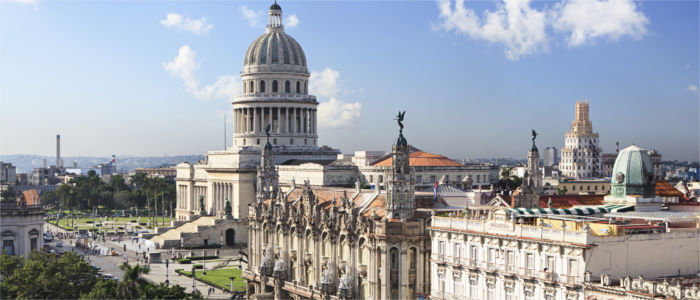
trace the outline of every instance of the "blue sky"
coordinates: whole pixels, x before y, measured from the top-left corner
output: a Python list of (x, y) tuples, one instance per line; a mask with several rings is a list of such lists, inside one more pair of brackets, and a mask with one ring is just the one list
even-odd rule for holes
[[(312, 90), (321, 103), (319, 141), (348, 153), (355, 150), (388, 150), (398, 130), (393, 117), (399, 109), (406, 110), (406, 138), (418, 148), (456, 158), (503, 157), (524, 157), (529, 147), (531, 127), (539, 132), (538, 147), (561, 146), (574, 114), (574, 102), (579, 99), (591, 101), (591, 119), (606, 152), (614, 151), (615, 141), (659, 150), (666, 159), (697, 160), (699, 155), (698, 41), (698, 1), (652, 2), (567, 0), (562, 2), (509, 0), (472, 2), (424, 1), (280, 1), (287, 22), (286, 31), (304, 47), (312, 77)], [(53, 154), (55, 134), (62, 134), (62, 155), (132, 155), (197, 154), (224, 148), (224, 115), (230, 113), (230, 96), (237, 94), (243, 56), (249, 44), (264, 31), (269, 2), (199, 1), (1, 1), (0, 5), (0, 154)], [(226, 143), (230, 146), (231, 122), (230, 114)]]

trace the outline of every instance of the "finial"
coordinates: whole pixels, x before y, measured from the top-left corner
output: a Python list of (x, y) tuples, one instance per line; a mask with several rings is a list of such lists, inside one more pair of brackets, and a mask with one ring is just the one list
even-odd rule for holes
[(400, 128), (400, 134), (402, 134), (402, 131), (404, 126), (402, 122), (404, 119), (405, 111), (401, 112), (400, 110), (397, 115), (396, 119)]

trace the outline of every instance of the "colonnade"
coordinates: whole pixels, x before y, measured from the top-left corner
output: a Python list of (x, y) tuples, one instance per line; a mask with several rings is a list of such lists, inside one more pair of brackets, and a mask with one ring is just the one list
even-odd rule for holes
[(207, 208), (208, 213), (211, 215), (225, 214), (225, 202), (227, 199), (231, 202), (233, 218), (237, 218), (237, 210), (233, 210), (234, 205), (233, 201), (234, 191), (234, 187), (233, 183), (229, 183), (213, 182), (212, 185), (212, 200)]
[(313, 108), (287, 107), (248, 107), (234, 109), (234, 134), (247, 134), (264, 133), (267, 125), (271, 126), (271, 133), (283, 134), (315, 134), (317, 129), (317, 122), (316, 117), (317, 109)]

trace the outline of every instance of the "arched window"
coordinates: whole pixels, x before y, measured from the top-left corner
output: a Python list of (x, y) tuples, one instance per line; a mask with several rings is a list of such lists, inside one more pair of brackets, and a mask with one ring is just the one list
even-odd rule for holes
[(250, 83), (250, 93), (254, 93), (255, 91), (254, 87), (254, 83), (252, 80)]
[(296, 83), (296, 93), (300, 93), (300, 83), (298, 80)]
[(278, 84), (276, 80), (273, 80), (272, 85), (272, 92), (274, 93), (278, 92)]
[(247, 84), (244, 83), (243, 86), (243, 92), (244, 94), (247, 93)]
[(293, 145), (293, 139), (290, 139), (290, 145)]
[(260, 83), (260, 92), (263, 93), (265, 92), (265, 81), (261, 80)]
[(291, 82), (287, 81), (285, 83), (285, 93), (290, 93), (290, 83)]
[(304, 92), (305, 94), (308, 93), (308, 82), (305, 82), (304, 85)]

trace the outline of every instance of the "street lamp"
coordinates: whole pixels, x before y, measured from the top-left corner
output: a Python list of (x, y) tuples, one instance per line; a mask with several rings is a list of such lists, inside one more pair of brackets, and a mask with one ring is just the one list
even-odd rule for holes
[(206, 251), (203, 251), (203, 276), (207, 275), (206, 274), (206, 255), (207, 255)]
[(166, 281), (165, 279), (166, 286), (169, 285), (168, 274), (169, 259), (167, 257), (166, 260), (166, 275), (165, 273), (166, 277)]
[(230, 289), (231, 294), (235, 293), (234, 292), (234, 282), (235, 276), (232, 276), (228, 278), (231, 280)]
[(192, 266), (192, 280), (193, 278), (192, 285), (192, 292), (194, 293), (196, 288), (195, 285), (195, 268), (193, 264)]

